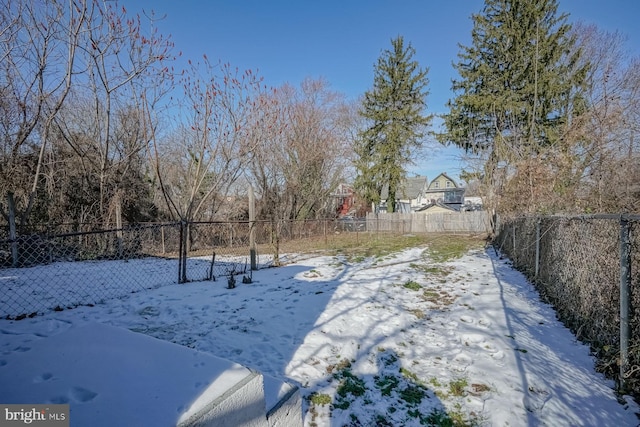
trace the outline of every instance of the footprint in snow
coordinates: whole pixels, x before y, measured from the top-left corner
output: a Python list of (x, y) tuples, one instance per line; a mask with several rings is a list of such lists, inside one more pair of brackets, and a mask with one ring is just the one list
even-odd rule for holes
[(94, 399), (98, 394), (90, 390), (80, 387), (75, 387), (70, 390), (69, 396), (72, 400), (77, 403), (85, 403), (90, 401)]
[(33, 380), (34, 383), (41, 383), (49, 380), (53, 378), (53, 374), (49, 373), (50, 372), (46, 372), (42, 374), (35, 377)]
[(483, 335), (479, 334), (463, 334), (460, 339), (461, 341), (464, 345), (479, 344), (483, 343), (485, 341), (485, 337)]
[(500, 350), (495, 347), (492, 343), (486, 343), (482, 345), (482, 349), (484, 350), (493, 358)]
[(471, 357), (466, 354), (462, 353), (460, 353), (454, 357), (452, 361), (453, 367), (453, 369), (459, 372), (461, 372), (465, 371), (468, 366), (472, 364), (473, 360)]
[[(492, 353), (491, 352), (491, 357), (495, 360), (502, 361), (500, 360), (504, 359), (505, 354), (504, 353), (502, 350), (497, 350), (496, 352)], [(498, 366), (504, 366), (504, 362), (500, 362), (502, 363), (498, 363)]]
[(487, 327), (491, 326), (491, 321), (487, 319), (482, 318), (478, 320), (478, 324), (483, 327)]
[(56, 396), (51, 399), (50, 398), (50, 403), (55, 404), (65, 404), (69, 403), (69, 398), (66, 396)]
[(465, 323), (472, 324), (476, 323), (475, 322), (475, 320), (473, 317), (465, 315), (464, 315), (460, 317), (460, 320)]
[(530, 385), (523, 399), (523, 404), (526, 409), (531, 412), (542, 410), (547, 401), (551, 399), (551, 393), (547, 390), (543, 388), (539, 387), (535, 385)]

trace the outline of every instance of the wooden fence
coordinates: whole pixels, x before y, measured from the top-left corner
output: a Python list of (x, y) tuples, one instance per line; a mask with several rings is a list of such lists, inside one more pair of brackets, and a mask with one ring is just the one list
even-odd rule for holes
[(414, 213), (371, 213), (367, 214), (367, 231), (372, 231), (402, 233), (444, 233), (477, 234), (489, 233), (491, 229), (490, 216), (488, 212), (484, 211), (473, 211), (467, 212), (425, 213), (416, 212)]

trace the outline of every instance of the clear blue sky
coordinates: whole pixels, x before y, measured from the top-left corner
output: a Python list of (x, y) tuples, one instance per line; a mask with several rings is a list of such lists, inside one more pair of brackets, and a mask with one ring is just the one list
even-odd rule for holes
[[(161, 33), (171, 36), (184, 59), (199, 60), (204, 53), (212, 61), (220, 60), (243, 69), (258, 70), (268, 86), (278, 86), (287, 82), (297, 86), (305, 77), (326, 78), (332, 89), (355, 99), (371, 87), (373, 80), (373, 67), (382, 50), (389, 48), (391, 39), (401, 34), (416, 50), (416, 58), (422, 67), (429, 68), (430, 94), (427, 100), (429, 112), (434, 114), (446, 112), (445, 104), (450, 97), (451, 78), (457, 77), (451, 63), (457, 60), (458, 44), (470, 45), (471, 14), (481, 12), (484, 2), (480, 0), (211, 0), (123, 0), (122, 4), (131, 12), (154, 10), (158, 15), (167, 17), (157, 25)], [(559, 10), (570, 14), (569, 20), (595, 24), (601, 29), (609, 31), (617, 30), (629, 37), (628, 48), (633, 55), (640, 55), (640, 0), (559, 0)], [(455, 178), (463, 166), (458, 159), (461, 154), (456, 150), (439, 148), (409, 171), (433, 178), (444, 170)]]

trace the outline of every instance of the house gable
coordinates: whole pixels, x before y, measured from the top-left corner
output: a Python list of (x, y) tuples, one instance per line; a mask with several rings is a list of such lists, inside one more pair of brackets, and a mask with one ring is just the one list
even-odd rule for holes
[(442, 191), (448, 189), (453, 189), (458, 187), (454, 180), (450, 178), (447, 174), (443, 172), (433, 179), (429, 185), (428, 190), (433, 191)]
[(425, 195), (425, 199), (431, 203), (438, 202), (452, 208), (459, 209), (464, 199), (464, 188), (460, 188), (453, 179), (443, 172), (431, 181)]
[(433, 202), (417, 210), (417, 212), (426, 214), (437, 213), (443, 213), (456, 212), (456, 210), (442, 203), (437, 202)]

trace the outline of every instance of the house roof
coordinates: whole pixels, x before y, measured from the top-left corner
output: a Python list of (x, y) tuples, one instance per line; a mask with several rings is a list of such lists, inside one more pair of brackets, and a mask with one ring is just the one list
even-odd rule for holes
[[(442, 172), (431, 181), (428, 186), (430, 190), (432, 190), (431, 186), (432, 186), (434, 182), (435, 182), (441, 177), (443, 177), (449, 181), (453, 182), (454, 188), (458, 188), (458, 186), (456, 182), (444, 172)], [(443, 190), (441, 189), (437, 189), (438, 191)]]
[[(405, 178), (400, 185), (397, 191), (396, 197), (404, 199), (415, 199), (426, 190), (428, 183), (427, 177), (418, 175), (419, 176)], [(381, 191), (381, 199), (385, 201), (388, 197), (389, 186), (386, 182)]]
[(456, 213), (456, 209), (452, 208), (452, 207), (440, 202), (435, 201), (431, 203), (416, 210), (416, 212), (423, 212), (439, 208), (445, 209)]

